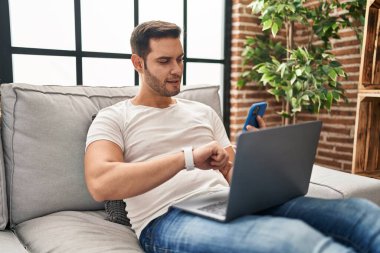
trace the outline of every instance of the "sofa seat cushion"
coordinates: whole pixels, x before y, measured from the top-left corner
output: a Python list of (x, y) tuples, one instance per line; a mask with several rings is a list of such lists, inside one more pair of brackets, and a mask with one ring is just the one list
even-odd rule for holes
[(27, 252), (21, 243), (16, 237), (10, 230), (3, 230), (5, 231), (0, 231), (0, 252), (9, 253), (27, 253)]
[(368, 199), (380, 205), (380, 180), (352, 174), (339, 171), (322, 167), (318, 165), (314, 165), (309, 189), (308, 196), (332, 199), (335, 198), (342, 198), (359, 197)]
[(79, 253), (84, 252), (88, 253), (99, 252), (105, 252), (109, 253), (118, 252), (143, 252), (139, 245), (138, 239), (133, 231), (126, 226), (110, 222), (105, 220), (106, 216), (105, 211), (86, 211), (82, 212), (76, 211), (63, 211), (26, 221), (19, 224), (15, 227), (16, 233), (29, 252), (43, 253), (48, 252), (61, 253), (74, 252)]

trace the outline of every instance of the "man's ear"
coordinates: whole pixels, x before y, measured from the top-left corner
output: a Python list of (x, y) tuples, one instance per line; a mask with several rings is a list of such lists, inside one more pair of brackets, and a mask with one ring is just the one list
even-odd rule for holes
[(144, 63), (142, 58), (136, 54), (132, 54), (131, 59), (132, 63), (134, 67), (137, 72), (141, 73), (144, 67)]

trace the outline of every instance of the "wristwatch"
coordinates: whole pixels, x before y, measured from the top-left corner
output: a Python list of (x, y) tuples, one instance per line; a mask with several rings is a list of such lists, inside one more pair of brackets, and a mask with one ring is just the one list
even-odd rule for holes
[(185, 159), (185, 169), (188, 171), (194, 170), (195, 169), (193, 157), (193, 148), (191, 147), (185, 147), (181, 150), (183, 150)]

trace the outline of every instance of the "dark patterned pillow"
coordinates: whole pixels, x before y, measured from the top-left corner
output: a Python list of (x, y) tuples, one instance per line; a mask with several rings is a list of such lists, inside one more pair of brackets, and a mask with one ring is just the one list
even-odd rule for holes
[(107, 215), (106, 220), (120, 224), (128, 226), (131, 226), (129, 218), (127, 217), (127, 213), (125, 209), (126, 205), (126, 203), (122, 200), (111, 200), (109, 201), (105, 201), (105, 210)]

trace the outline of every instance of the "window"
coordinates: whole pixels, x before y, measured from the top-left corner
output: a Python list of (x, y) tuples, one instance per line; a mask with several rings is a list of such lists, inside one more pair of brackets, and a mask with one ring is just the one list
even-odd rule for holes
[[(219, 0), (159, 0), (54, 0), (6, 0), (0, 2), (0, 78), (0, 82), (23, 82), (35, 84), (79, 85), (106, 86), (119, 86), (138, 85), (139, 79), (130, 61), (131, 53), (129, 41), (130, 35), (134, 27), (140, 23), (149, 20), (163, 20), (176, 23), (183, 31), (181, 38), (184, 48), (184, 73), (182, 81), (184, 85), (203, 84), (217, 84), (229, 91), (230, 67), (229, 50), (230, 44), (231, 1)], [(225, 92), (224, 100), (229, 101), (229, 92)], [(228, 106), (224, 102), (224, 112)]]

